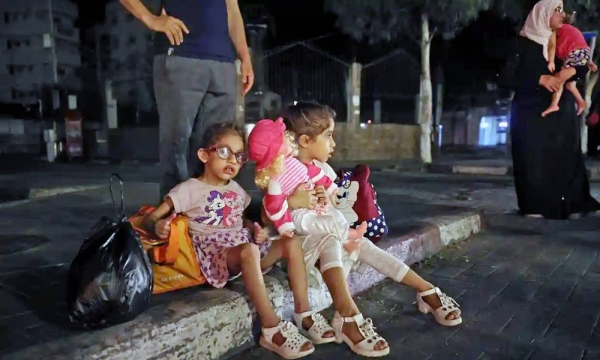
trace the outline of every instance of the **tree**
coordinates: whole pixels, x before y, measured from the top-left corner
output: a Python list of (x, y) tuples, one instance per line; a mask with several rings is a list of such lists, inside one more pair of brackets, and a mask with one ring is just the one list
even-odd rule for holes
[(487, 10), (494, 0), (373, 0), (369, 1), (361, 0), (325, 0), (326, 9), (338, 15), (337, 26), (344, 32), (358, 41), (366, 40), (371, 44), (386, 42), (393, 42), (401, 37), (406, 36), (419, 44), (421, 51), (421, 73), (419, 123), (421, 129), (420, 148), (420, 156), (423, 163), (428, 164), (432, 163), (431, 148), (432, 139), (431, 135), (433, 114), (433, 100), (430, 63), (430, 53), (432, 40), (438, 34), (442, 34), (445, 39), (453, 38), (457, 31), (477, 17), (480, 11)]

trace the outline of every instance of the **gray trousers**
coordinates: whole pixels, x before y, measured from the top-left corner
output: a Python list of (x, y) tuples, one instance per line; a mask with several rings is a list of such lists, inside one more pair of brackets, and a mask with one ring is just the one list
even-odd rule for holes
[(165, 55), (158, 55), (154, 57), (153, 70), (154, 89), (159, 116), (159, 148), (160, 166), (163, 173), (160, 185), (160, 201), (176, 185), (192, 176), (199, 164), (197, 151), (200, 147), (203, 129), (215, 123), (229, 121), (234, 121), (236, 96), (236, 72), (234, 64), (209, 60), (196, 59)]

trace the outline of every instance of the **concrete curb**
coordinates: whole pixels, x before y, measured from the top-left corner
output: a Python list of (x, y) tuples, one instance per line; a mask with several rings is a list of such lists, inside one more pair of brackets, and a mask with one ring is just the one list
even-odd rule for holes
[(429, 173), (448, 174), (457, 174), (480, 175), (494, 175), (499, 176), (512, 174), (512, 167), (508, 166), (491, 166), (469, 165), (436, 164), (432, 164), (429, 168)]
[[(432, 164), (429, 168), (429, 173), (446, 174), (482, 175), (502, 176), (511, 175), (513, 174), (513, 170), (512, 166), (474, 165), (458, 164), (454, 165), (450, 164)], [(595, 181), (600, 180), (600, 166), (588, 165), (587, 168), (587, 172), (589, 179)]]
[[(255, 345), (254, 312), (243, 294), (243, 284), (237, 280), (227, 289), (189, 289), (156, 297), (158, 303), (133, 321), (99, 331), (76, 334), (63, 340), (55, 341), (28, 348), (18, 352), (6, 355), (4, 359), (199, 359), (215, 359), (233, 354)], [(455, 241), (463, 240), (482, 230), (482, 219), (480, 213), (466, 212), (458, 215), (421, 219), (419, 228), (403, 236), (382, 240), (378, 245), (409, 265), (436, 254), (445, 246)], [(285, 275), (282, 271), (275, 271), (265, 278), (272, 303), (280, 316), (289, 320), (293, 313), (293, 301)], [(370, 268), (363, 273), (352, 272), (348, 280), (352, 295), (368, 289), (384, 278)], [(309, 297), (314, 310), (321, 310), (331, 306), (331, 298), (324, 285), (310, 284)]]

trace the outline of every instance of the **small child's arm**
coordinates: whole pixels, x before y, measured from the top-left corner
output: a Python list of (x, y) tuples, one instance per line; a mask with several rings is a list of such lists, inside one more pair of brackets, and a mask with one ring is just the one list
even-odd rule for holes
[(554, 30), (549, 40), (548, 49), (548, 68), (551, 73), (554, 73), (556, 69), (555, 70), (556, 44), (556, 33)]
[(338, 188), (336, 184), (329, 178), (321, 168), (317, 166), (312, 164), (307, 165), (309, 177), (313, 183), (317, 186), (323, 186), (329, 196), (335, 194)]
[(157, 238), (164, 239), (168, 239), (170, 232), (170, 225), (177, 215), (174, 211), (174, 205), (171, 199), (168, 196), (163, 203), (143, 218), (142, 225), (147, 232)]
[(250, 232), (252, 235), (252, 239), (254, 243), (259, 244), (264, 242), (268, 240), (268, 229), (264, 228), (257, 222), (253, 222), (245, 218), (244, 219), (244, 227), (250, 230)]

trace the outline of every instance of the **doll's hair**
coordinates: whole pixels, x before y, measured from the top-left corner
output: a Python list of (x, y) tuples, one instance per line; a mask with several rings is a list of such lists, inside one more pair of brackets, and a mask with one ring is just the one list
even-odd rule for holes
[[(240, 136), (244, 144), (244, 149), (246, 149), (246, 137), (244, 128), (233, 122), (224, 122), (220, 123), (216, 123), (205, 128), (201, 138), (200, 149), (207, 149), (215, 145), (226, 135), (236, 135)], [(200, 162), (193, 176), (197, 177), (202, 175), (204, 171), (204, 164)]]
[[(285, 155), (280, 153), (275, 160), (267, 167), (262, 169), (255, 172), (255, 183), (260, 189), (266, 190), (272, 178), (280, 174), (284, 171)], [(292, 147), (292, 156), (297, 156), (297, 147), (295, 139), (294, 134), (289, 131), (285, 131), (284, 137), (288, 139)]]
[(336, 117), (336, 113), (331, 107), (314, 102), (299, 102), (294, 105), (289, 106), (284, 111), (282, 116), (287, 129), (295, 134), (297, 140), (301, 135), (305, 135), (312, 139), (321, 134), (330, 126), (330, 121)]
[(269, 183), (271, 179), (281, 173), (284, 169), (284, 163), (285, 159), (284, 155), (280, 155), (267, 167), (262, 169), (255, 172), (255, 184), (260, 188), (264, 190), (268, 188)]

